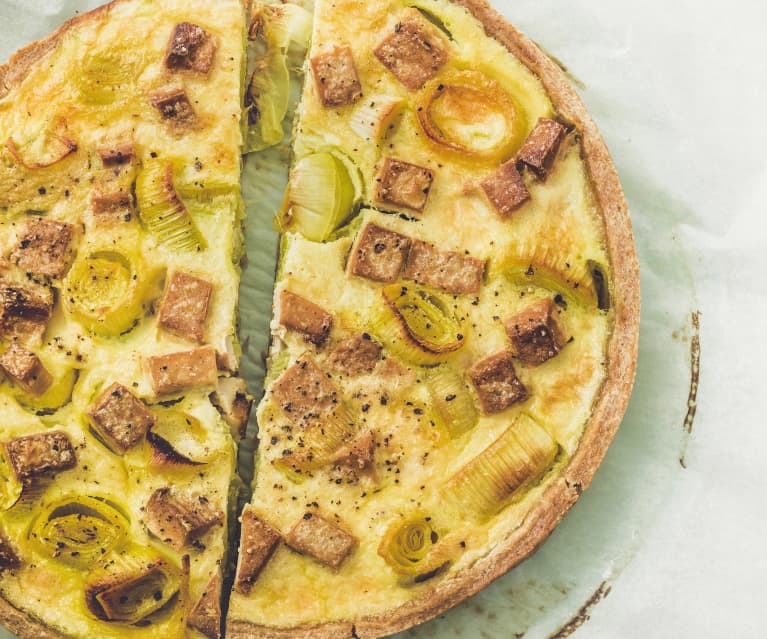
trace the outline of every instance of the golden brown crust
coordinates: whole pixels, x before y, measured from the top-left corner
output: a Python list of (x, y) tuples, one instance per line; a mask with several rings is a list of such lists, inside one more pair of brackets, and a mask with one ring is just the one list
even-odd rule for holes
[(428, 620), (475, 594), (530, 555), (549, 535), (589, 484), (601, 462), (625, 412), (633, 383), (638, 349), (639, 323), (639, 269), (627, 205), (614, 165), (601, 136), (578, 96), (556, 64), (531, 41), (512, 26), (484, 0), (452, 0), (464, 7), (482, 23), (487, 34), (503, 44), (540, 78), (556, 109), (558, 118), (574, 126), (581, 135), (584, 159), (605, 224), (608, 253), (612, 268), (613, 317), (607, 351), (607, 375), (576, 453), (562, 473), (548, 488), (519, 528), (469, 569), (448, 579), (419, 598), (396, 609), (347, 624), (339, 623), (283, 629), (265, 628), (239, 621), (230, 624), (228, 636), (232, 639), (264, 638), (285, 639), (317, 638), (338, 639), (346, 638), (371, 639), (395, 633)]
[(39, 620), (31, 615), (18, 609), (9, 602), (0, 594), (0, 624), (18, 636), (23, 638), (27, 637), (37, 639), (70, 639), (72, 638), (48, 627)]

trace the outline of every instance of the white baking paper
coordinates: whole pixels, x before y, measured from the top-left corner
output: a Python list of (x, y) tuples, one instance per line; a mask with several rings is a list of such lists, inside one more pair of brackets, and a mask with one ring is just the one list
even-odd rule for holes
[[(744, 0), (716, 3), (659, 0), (631, 3), (602, 0), (494, 0), (498, 10), (567, 66), (612, 152), (629, 201), (642, 269), (642, 327), (638, 376), (629, 411), (596, 479), (550, 539), (528, 560), (474, 598), (432, 622), (400, 636), (451, 639), (562, 639), (573, 634), (580, 639), (608, 639), (762, 637), (761, 616), (767, 597), (767, 484), (764, 465), (767, 429), (761, 403), (767, 393), (767, 350), (763, 336), (767, 314), (767, 135), (765, 131), (767, 52), (764, 35), (767, 13), (763, 2)], [(251, 218), (247, 233), (250, 259), (242, 284), (242, 326), (246, 349), (243, 369), (253, 381), (261, 377), (277, 240), (267, 223), (281, 196), (286, 176), (277, 172), (268, 180), (251, 178), (261, 164), (279, 165), (288, 151), (281, 147), (247, 162), (244, 193)], [(101, 3), (94, 0), (0, 0), (0, 58), (57, 27), (64, 20)], [(694, 311), (700, 313), (701, 366), (696, 415), (690, 435), (686, 431)]]

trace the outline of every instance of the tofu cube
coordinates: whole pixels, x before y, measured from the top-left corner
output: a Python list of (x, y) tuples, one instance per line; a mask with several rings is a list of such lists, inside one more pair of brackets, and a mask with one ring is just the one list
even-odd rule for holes
[(317, 92), (324, 107), (338, 107), (352, 104), (362, 97), (362, 89), (351, 49), (347, 46), (336, 47), (329, 51), (319, 54), (312, 58), (311, 63)]
[(148, 358), (148, 365), (154, 391), (158, 395), (175, 393), (186, 389), (198, 387), (215, 387), (218, 375), (215, 349), (209, 346), (205, 346), (194, 350), (178, 352), (160, 356), (155, 356)]
[(500, 216), (505, 219), (509, 218), (513, 212), (529, 201), (531, 196), (523, 179), (516, 166), (515, 161), (511, 161), (502, 165), (492, 174), (481, 182), (481, 186), (488, 199)]
[(525, 141), (517, 156), (517, 166), (528, 166), (540, 180), (545, 180), (550, 170), (566, 132), (565, 126), (554, 120), (549, 118), (539, 118), (538, 122)]
[(286, 290), (280, 292), (279, 303), (279, 321), (286, 328), (303, 334), (306, 341), (311, 343), (318, 347), (322, 347), (327, 340), (333, 325), (333, 316), (317, 305), (307, 299)]
[(118, 167), (126, 164), (130, 164), (135, 158), (135, 149), (132, 142), (129, 141), (125, 142), (118, 142), (101, 146), (97, 148), (97, 152), (105, 168)]
[(34, 287), (20, 286), (14, 283), (0, 280), (0, 338), (10, 342), (16, 340), (26, 344), (39, 340), (47, 328), (53, 309), (53, 296), (50, 289), (46, 287)]
[(73, 241), (74, 229), (70, 224), (38, 217), (32, 217), (27, 219), (18, 237), (17, 243), (11, 254), (12, 259), (24, 271), (37, 275), (61, 278), (67, 273), (74, 257)]
[(206, 497), (190, 495), (176, 491), (169, 487), (157, 489), (152, 495), (145, 506), (146, 525), (149, 531), (158, 538), (179, 552), (214, 526), (223, 524), (224, 513), (212, 506)]
[(168, 279), (160, 306), (158, 317), (158, 323), (160, 327), (177, 336), (193, 340), (199, 343), (203, 342), (206, 321), (213, 287), (210, 282), (186, 272), (176, 271)]
[(222, 611), (221, 607), (222, 583), (221, 569), (219, 568), (208, 583), (200, 598), (190, 611), (188, 625), (210, 639), (221, 639), (221, 625)]
[(118, 223), (129, 222), (133, 217), (133, 199), (130, 193), (126, 191), (118, 191), (104, 194), (97, 191), (93, 193), (91, 201), (91, 206), (94, 216), (94, 221), (99, 225), (113, 225)]
[(411, 244), (410, 238), (372, 223), (368, 223), (358, 235), (350, 255), (348, 270), (350, 274), (357, 275), (377, 282), (392, 283), (397, 280), (407, 257)]
[(503, 351), (475, 363), (467, 372), (479, 397), (482, 410), (486, 414), (493, 414), (502, 412), (516, 403), (526, 400), (528, 396), (527, 390), (517, 377), (513, 364), (513, 356), (511, 352)]
[(486, 262), (462, 253), (450, 251), (442, 251), (430, 244), (419, 240), (413, 240), (404, 271), (403, 277), (425, 285), (440, 289), (452, 294), (475, 294), (479, 292), (484, 274)]
[(53, 382), (53, 378), (41, 361), (38, 356), (14, 342), (8, 348), (0, 358), (0, 367), (13, 381), (18, 386), (31, 395), (38, 397), (44, 394)]
[(183, 22), (175, 25), (174, 29), (168, 44), (165, 59), (165, 66), (171, 70), (187, 70), (206, 75), (212, 67), (215, 57), (217, 46), (210, 34), (201, 27), (195, 24), (187, 22)]
[(197, 123), (197, 116), (191, 103), (185, 92), (182, 88), (168, 88), (156, 91), (150, 95), (150, 102), (158, 111), (162, 119), (168, 121), (175, 127), (190, 127)]
[(272, 386), (271, 391), (272, 397), (286, 415), (294, 423), (305, 427), (320, 420), (325, 416), (334, 411), (340, 402), (340, 394), (336, 386), (320, 368), (310, 356), (303, 356), (292, 366), (288, 368)]
[(27, 480), (50, 472), (54, 473), (73, 468), (77, 462), (75, 452), (71, 442), (67, 434), (61, 431), (50, 431), (42, 433), (15, 438), (5, 444), (5, 451), (6, 457), (16, 477), (21, 481)]
[(147, 406), (126, 387), (118, 383), (113, 383), (102, 393), (88, 410), (87, 415), (95, 429), (112, 450), (123, 453), (143, 440), (149, 430), (155, 422), (154, 416)]
[(541, 364), (558, 354), (564, 345), (565, 340), (555, 317), (555, 306), (550, 298), (546, 298), (533, 303), (518, 314), (505, 320), (506, 331), (511, 341), (512, 351), (515, 357), (527, 366), (536, 366)]
[(241, 526), (240, 549), (234, 587), (235, 591), (244, 594), (248, 593), (257, 579), (261, 571), (271, 557), (281, 541), (281, 536), (275, 529), (258, 516), (252, 507), (246, 506), (242, 513), (241, 520)]
[(335, 372), (349, 376), (355, 376), (372, 372), (380, 359), (382, 347), (367, 334), (363, 333), (354, 335), (338, 343), (329, 356), (328, 364)]
[(285, 539), (286, 544), (291, 548), (301, 554), (307, 555), (319, 563), (333, 569), (338, 569), (353, 550), (357, 542), (356, 538), (350, 533), (326, 518), (314, 513), (307, 512), (294, 526)]
[(393, 158), (387, 157), (384, 162), (377, 179), (378, 183), (376, 194), (376, 199), (380, 204), (416, 213), (422, 213), (425, 207), (433, 180), (433, 173), (429, 169)]
[(448, 61), (447, 44), (437, 29), (426, 21), (416, 9), (409, 8), (403, 12), (402, 18), (395, 26), (393, 32), (389, 35), (375, 48), (374, 53), (380, 62), (410, 91), (417, 91), (429, 80), (435, 76), (439, 70)]

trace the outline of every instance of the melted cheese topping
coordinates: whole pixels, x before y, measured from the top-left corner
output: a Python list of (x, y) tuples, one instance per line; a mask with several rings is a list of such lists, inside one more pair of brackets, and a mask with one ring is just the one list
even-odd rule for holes
[[(565, 333), (573, 338), (556, 357), (535, 368), (517, 367), (517, 374), (531, 392), (531, 399), (496, 415), (482, 415), (474, 428), (454, 440), (435, 422), (425, 384), (427, 370), (399, 361), (390, 353), (372, 374), (352, 378), (329, 372), (362, 429), (372, 429), (376, 436), (375, 479), (364, 476), (350, 480), (339, 468), (316, 470), (295, 483), (274, 464), (294, 444), (287, 417), (267, 393), (258, 410), (260, 438), (252, 504), (284, 535), (306, 511), (336, 516), (360, 543), (343, 565), (335, 572), (281, 545), (248, 595), (232, 594), (229, 617), (271, 626), (288, 627), (321, 622), (346, 621), (383, 613), (420, 596), (472, 564), (516, 529), (576, 448), (604, 377), (604, 355), (610, 315), (583, 301), (565, 280), (578, 280), (591, 260), (608, 269), (602, 224), (577, 141), (566, 144), (546, 182), (527, 180), (532, 200), (504, 221), (476, 187), (499, 163), (457, 158), (428, 141), (416, 120), (419, 96), (409, 92), (371, 53), (412, 2), (318, 1), (311, 56), (339, 45), (351, 47), (362, 84), (364, 102), (380, 95), (404, 103), (403, 113), (384, 141), (361, 137), (350, 114), (359, 106), (323, 109), (311, 75), (307, 75), (294, 146), (296, 157), (331, 148), (346, 154), (362, 173), (366, 204), (374, 200), (377, 172), (383, 156), (393, 156), (431, 169), (435, 177), (422, 218), (416, 221), (366, 208), (342, 238), (318, 244), (289, 233), (283, 244), (276, 294), (286, 289), (310, 300), (335, 316), (330, 344), (354, 332), (367, 330), (373, 309), (380, 306), (381, 284), (345, 273), (355, 230), (369, 221), (451, 251), (465, 251), (488, 262), (487, 277), (478, 296), (450, 297), (465, 343), (448, 361), (464, 370), (480, 359), (509, 347), (503, 321), (535, 300), (554, 295), (547, 282), (521, 282), (510, 275), (514, 266), (534, 264), (563, 274), (555, 286), (566, 297), (557, 317)], [(545, 477), (484, 524), (454, 516), (450, 528), (465, 544), (465, 550), (443, 574), (419, 584), (404, 581), (377, 553), (388, 526), (413, 512), (439, 513), (444, 510), (440, 489), (455, 472), (489, 446), (524, 411), (546, 428), (561, 449), (555, 464)], [(444, 0), (420, 3), (451, 32), (448, 68), (481, 70), (513, 96), (526, 136), (540, 117), (553, 117), (553, 108), (538, 79), (500, 44), (486, 37), (480, 24), (462, 8)], [(307, 350), (324, 366), (329, 348), (315, 349), (274, 320), (269, 380), (273, 380)]]
[[(23, 82), (0, 101), (0, 131), (28, 153), (44, 152), (47, 146), (35, 144), (52, 133), (75, 141), (78, 151), (47, 169), (26, 170), (18, 165), (4, 144), (0, 150), (0, 255), (7, 258), (30, 211), (75, 225), (78, 253), (90, 246), (109, 250), (113, 248), (142, 261), (147, 301), (158, 300), (166, 274), (176, 269), (198, 274), (214, 286), (203, 339), (222, 353), (235, 346), (242, 206), (239, 194), (241, 131), (240, 122), (245, 23), (243, 4), (238, 0), (206, 2), (127, 0), (66, 30), (56, 47), (37, 63)], [(68, 432), (76, 451), (77, 467), (48, 480), (37, 480), (33, 490), (2, 516), (2, 532), (22, 555), (23, 567), (2, 573), (0, 591), (10, 602), (68, 635), (86, 637), (202, 637), (198, 632), (159, 618), (147, 627), (97, 621), (86, 608), (83, 590), (87, 574), (31, 550), (25, 536), (39, 507), (68, 494), (105, 496), (119, 505), (130, 518), (130, 540), (142, 546), (154, 546), (180, 567), (182, 557), (148, 533), (143, 520), (144, 505), (155, 490), (171, 484), (178, 490), (204, 495), (215, 508), (227, 513), (235, 470), (235, 447), (226, 424), (208, 399), (209, 390), (188, 392), (174, 408), (194, 418), (195, 432), (178, 433), (189, 456), (205, 465), (171, 470), (149, 465), (149, 445), (143, 442), (122, 456), (113, 454), (95, 438), (84, 415), (99, 392), (113, 382), (120, 382), (149, 403), (156, 416), (168, 409), (158, 406), (144, 363), (149, 356), (193, 349), (197, 344), (159, 329), (155, 315), (149, 310), (132, 330), (116, 338), (91, 335), (62, 308), (62, 281), (53, 281), (59, 299), (41, 345), (32, 347), (55, 378), (73, 367), (79, 372), (70, 402), (50, 415), (38, 415), (19, 404), (11, 381), (0, 382), (0, 441), (53, 429)], [(201, 251), (173, 250), (134, 220), (109, 230), (95, 228), (89, 216), (92, 193), (103, 172), (95, 150), (105, 143), (132, 140), (140, 163), (173, 162), (175, 182), (206, 245)], [(163, 63), (168, 42), (176, 24), (187, 21), (200, 25), (217, 41), (215, 63), (208, 76), (167, 72)], [(216, 526), (183, 552), (190, 557), (188, 591), (175, 606), (193, 606), (225, 560), (228, 542), (226, 526)], [(182, 84), (199, 119), (196, 128), (175, 134), (161, 118), (148, 97), (155, 90)], [(99, 99), (98, 81), (117, 73), (115, 100)], [(8, 260), (4, 276), (24, 278)], [(89, 64), (94, 67), (93, 85), (84, 84)]]

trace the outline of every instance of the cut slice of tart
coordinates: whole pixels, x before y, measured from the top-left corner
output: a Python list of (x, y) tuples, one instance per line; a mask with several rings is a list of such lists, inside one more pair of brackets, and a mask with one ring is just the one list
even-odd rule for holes
[(248, 398), (237, 375), (239, 351), (236, 331), (242, 210), (240, 195), (241, 99), (245, 61), (246, 7), (240, 0), (180, 1), (119, 0), (70, 21), (55, 33), (15, 54), (0, 70), (0, 485), (0, 622), (21, 637), (219, 637), (221, 630), (221, 591), (228, 550), (229, 511), (235, 480), (235, 443), (247, 420)]
[(599, 133), (562, 73), (544, 54), (482, 1), (372, 2), (318, 0), (293, 148), (295, 158), (278, 226), (284, 233), (279, 259), (266, 390), (258, 409), (259, 439), (252, 501), (243, 514), (239, 561), (227, 618), (228, 637), (379, 637), (419, 624), (473, 594), (529, 555), (545, 538), (589, 484), (622, 418), (633, 380), (638, 334), (638, 273), (629, 218), (617, 176)]

